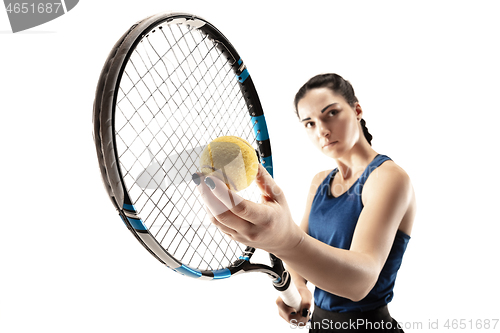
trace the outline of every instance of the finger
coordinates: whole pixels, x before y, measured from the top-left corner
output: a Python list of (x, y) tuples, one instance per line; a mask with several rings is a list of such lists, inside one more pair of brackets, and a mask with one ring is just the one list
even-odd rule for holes
[(237, 235), (237, 231), (228, 227), (214, 219), (212, 222), (220, 231), (228, 236), (234, 240)]
[(237, 233), (237, 231), (233, 229), (228, 227), (219, 221), (215, 218), (210, 210), (206, 205), (205, 209), (207, 213), (207, 218), (209, 222), (213, 224), (222, 232), (230, 237), (234, 239), (234, 237)]
[(258, 186), (263, 194), (267, 199), (265, 200), (273, 200), (278, 202), (282, 202), (284, 198), (282, 191), (276, 183), (265, 167), (259, 164), (259, 169), (256, 178), (256, 182)]
[(308, 317), (306, 316), (310, 315), (310, 311), (312, 298), (311, 292), (306, 287), (302, 288), (298, 288), (299, 293), (301, 297), (301, 315), (304, 317)]
[(287, 321), (290, 321), (292, 315), (295, 315), (296, 313), (294, 309), (286, 305), (282, 299), (280, 298), (282, 297), (278, 297), (276, 301), (276, 305), (278, 306), (279, 313), (281, 317)]
[[(286, 305), (280, 297), (276, 300), (276, 305), (277, 303), (279, 309), (279, 313), (282, 318), (288, 322), (292, 322), (297, 323), (302, 323), (306, 324), (309, 319), (308, 311), (303, 311), (297, 312), (292, 308)], [(303, 314), (307, 314), (304, 317)]]
[(211, 189), (212, 194), (214, 194), (221, 202), (225, 204), (228, 209), (234, 208), (237, 205), (244, 201), (244, 199), (229, 189), (221, 180), (216, 177), (206, 177), (204, 181), (207, 186)]
[[(219, 200), (235, 215), (244, 220), (254, 224), (262, 221), (265, 217), (265, 211), (266, 207), (245, 199), (240, 196), (229, 189), (227, 187), (222, 181), (215, 177), (206, 177), (205, 182), (210, 189), (213, 195)], [(218, 216), (215, 214), (218, 219), (220, 220)]]
[(310, 292), (307, 288), (298, 288), (301, 297), (301, 301), (300, 308), (297, 310), (292, 308), (288, 306), (279, 298), (279, 303), (277, 300), (278, 307), (280, 307), (280, 311), (284, 314), (282, 317), (288, 320), (294, 319), (302, 321), (303, 320), (308, 320), (310, 316), (310, 311), (312, 296)]
[[(285, 313), (285, 317), (293, 316), (297, 314), (297, 311), (293, 308), (289, 306), (285, 303), (284, 302), (280, 296), (277, 300), (277, 304), (281, 312), (283, 312), (284, 315)], [(287, 319), (286, 317), (285, 319)]]
[[(248, 233), (251, 226), (251, 223), (234, 214), (223, 202), (218, 199), (210, 189), (201, 179), (209, 177), (203, 177), (203, 175), (197, 174), (193, 174), (193, 181), (197, 186), (202, 198), (212, 217), (211, 222), (224, 232), (233, 236), (239, 233)], [(227, 193), (227, 191), (232, 192), (227, 188), (223, 182), (216, 178), (215, 179), (218, 183), (219, 188), (225, 188)], [(222, 197), (227, 199), (227, 196), (222, 195)]]
[(205, 178), (203, 174), (195, 173), (192, 177), (193, 181), (197, 187), (202, 199), (207, 207), (208, 207), (213, 216), (217, 216), (229, 210), (229, 208), (217, 198), (207, 186), (204, 181)]

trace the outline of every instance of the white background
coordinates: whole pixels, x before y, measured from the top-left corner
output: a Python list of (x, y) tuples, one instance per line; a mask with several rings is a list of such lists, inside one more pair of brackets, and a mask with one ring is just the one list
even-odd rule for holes
[(390, 312), (400, 322), (420, 322), (424, 328), (406, 332), (425, 332), (429, 322), (438, 320), (441, 329), (447, 319), (499, 319), (498, 256), (499, 248), (498, 139), (500, 68), (498, 1), (311, 1), (213, 1), (191, 0), (153, 1), (83, 0), (71, 11), (50, 23), (12, 35), (6, 12), (0, 9), (0, 137), (1, 153), (0, 332), (167, 332), (201, 328), (206, 332), (289, 332), (289, 325), (279, 318), (274, 303), (276, 296), (268, 278), (261, 274), (240, 276), (224, 281), (205, 282), (185, 278), (160, 265), (130, 234), (113, 209), (101, 183), (92, 137), (92, 105), (99, 73), (112, 46), (132, 24), (146, 16), (163, 11), (186, 11), (209, 19), (231, 40), (248, 66), (263, 103), (273, 147), (276, 180), (285, 191), (296, 222), (300, 220), (309, 183), (315, 172), (336, 166), (312, 147), (292, 112), (293, 94), (309, 77), (322, 72), (337, 72), (354, 84), (376, 150), (389, 156), (411, 176), (418, 200), (418, 212), (413, 233), (398, 279)]

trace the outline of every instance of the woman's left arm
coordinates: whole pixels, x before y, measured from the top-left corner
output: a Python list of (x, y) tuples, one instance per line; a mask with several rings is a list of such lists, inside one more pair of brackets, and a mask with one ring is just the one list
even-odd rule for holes
[(393, 244), (396, 233), (405, 214), (413, 198), (413, 189), (408, 175), (395, 164), (378, 167), (370, 176), (365, 184), (362, 195), (364, 207), (359, 217), (353, 237), (350, 249), (345, 250), (332, 247), (308, 236), (304, 238), (300, 245), (290, 251), (278, 254), (287, 264), (318, 287), (331, 293), (356, 301), (363, 299), (375, 285)]
[(352, 241), (350, 250), (339, 249), (321, 242), (304, 233), (292, 219), (284, 195), (267, 171), (261, 167), (256, 181), (263, 192), (262, 204), (258, 204), (242, 199), (227, 189), (222, 182), (214, 178), (215, 188), (211, 191), (203, 186), (198, 186), (207, 206), (212, 213), (212, 222), (237, 241), (250, 246), (263, 249), (274, 254), (284, 260), (289, 267), (316, 286), (333, 294), (356, 301), (363, 299), (375, 284), (392, 246), (398, 227), (412, 200), (413, 190), (408, 175), (395, 164), (381, 165), (365, 183), (362, 196), (364, 207), (359, 217)]

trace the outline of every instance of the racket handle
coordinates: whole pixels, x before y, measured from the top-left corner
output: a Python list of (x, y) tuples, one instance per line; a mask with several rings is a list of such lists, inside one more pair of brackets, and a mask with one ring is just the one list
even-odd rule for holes
[(285, 279), (278, 285), (274, 282), (274, 287), (280, 292), (280, 296), (285, 304), (299, 312), (300, 312), (301, 301), (301, 297), (296, 287), (291, 278), (291, 277), (286, 270), (284, 276)]
[(285, 304), (299, 312), (300, 312), (301, 298), (301, 297), (295, 285), (291, 279), (290, 280), (290, 284), (289, 288), (284, 291), (280, 291), (280, 295)]

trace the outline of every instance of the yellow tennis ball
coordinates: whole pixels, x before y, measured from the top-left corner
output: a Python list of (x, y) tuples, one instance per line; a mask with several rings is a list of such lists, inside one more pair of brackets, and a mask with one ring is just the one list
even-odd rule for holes
[(203, 151), (200, 158), (200, 166), (201, 172), (205, 175), (215, 176), (223, 181), (231, 190), (240, 191), (246, 188), (252, 183), (256, 176), (258, 171), (258, 159), (254, 148), (248, 142), (241, 138), (234, 136), (223, 136), (217, 138), (207, 145)]

